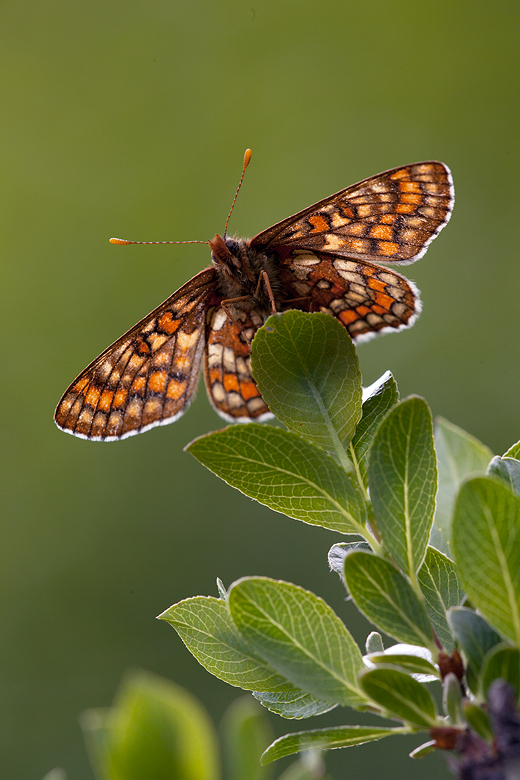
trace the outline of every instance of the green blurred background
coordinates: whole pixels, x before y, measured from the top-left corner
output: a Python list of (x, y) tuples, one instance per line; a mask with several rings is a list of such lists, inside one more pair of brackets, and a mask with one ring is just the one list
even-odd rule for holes
[[(193, 690), (217, 720), (238, 692), (209, 676), (190, 656), (172, 630), (153, 617), (182, 597), (214, 593), (217, 574), (228, 584), (241, 575), (261, 574), (293, 581), (325, 597), (363, 642), (367, 627), (345, 601), (338, 579), (327, 571), (326, 552), (338, 535), (300, 524), (255, 504), (217, 480), (181, 450), (194, 436), (222, 426), (202, 391), (180, 422), (116, 444), (90, 443), (60, 433), (52, 423), (53, 408), (70, 380), (100, 351), (210, 261), (207, 247), (114, 247), (107, 243), (111, 235), (140, 239), (207, 239), (222, 229), (240, 173), (244, 149), (250, 145), (254, 155), (229, 229), (250, 236), (330, 193), (384, 169), (422, 159), (441, 159), (452, 167), (458, 199), (452, 222), (417, 265), (406, 270), (422, 291), (424, 312), (414, 329), (374, 341), (358, 349), (366, 385), (391, 368), (404, 394), (424, 394), (435, 411), (475, 434), (499, 453), (520, 437), (518, 336), (520, 275), (516, 243), (519, 206), (519, 2), (406, 2), (335, 0), (183, 0), (4, 0), (0, 12), (2, 76), (2, 181), (3, 305), (7, 353), (3, 371), (3, 506), (1, 646), (2, 777), (33, 780), (59, 764), (73, 780), (92, 778), (77, 721), (81, 709), (109, 704), (124, 670), (133, 664), (163, 675)], [(327, 763), (334, 777), (377, 777), (383, 760), (386, 780), (422, 775), (423, 780), (449, 777), (440, 755), (412, 765), (406, 755), (421, 739), (399, 740), (330, 754)], [(272, 718), (277, 733), (355, 720), (346, 710), (298, 724)]]

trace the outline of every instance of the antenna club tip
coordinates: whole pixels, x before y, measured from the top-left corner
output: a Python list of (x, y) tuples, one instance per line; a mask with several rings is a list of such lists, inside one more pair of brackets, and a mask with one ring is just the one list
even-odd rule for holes
[(251, 153), (252, 155), (251, 149), (247, 148), (245, 152), (244, 157), (244, 169), (249, 165), (251, 158)]
[(109, 242), (113, 244), (122, 245), (127, 245), (133, 242), (131, 242), (131, 241), (113, 237), (109, 239)]

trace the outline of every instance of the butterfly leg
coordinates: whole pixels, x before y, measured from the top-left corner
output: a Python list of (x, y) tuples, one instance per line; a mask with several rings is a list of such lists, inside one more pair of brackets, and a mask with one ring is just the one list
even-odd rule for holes
[(261, 287), (264, 282), (270, 302), (273, 315), (277, 313), (275, 301), (270, 282), (269, 277), (266, 271), (262, 270), (260, 273), (255, 293), (255, 297), (257, 297)]

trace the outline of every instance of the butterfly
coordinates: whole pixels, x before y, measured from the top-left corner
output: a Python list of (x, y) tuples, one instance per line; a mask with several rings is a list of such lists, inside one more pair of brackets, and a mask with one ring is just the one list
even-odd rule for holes
[[(394, 271), (377, 264), (402, 265), (415, 262), (450, 219), (454, 198), (452, 179), (448, 167), (441, 162), (427, 161), (390, 169), (333, 194), (249, 239), (233, 238), (218, 234), (209, 241), (212, 265), (200, 272), (98, 356), (67, 389), (56, 408), (55, 421), (60, 429), (83, 438), (102, 441), (118, 440), (176, 420), (184, 413), (194, 395), (202, 361), (209, 399), (220, 416), (231, 422), (264, 421), (272, 416), (252, 377), (250, 355), (251, 341), (269, 314), (290, 309), (329, 313), (340, 321), (353, 339), (359, 342), (377, 334), (411, 327), (421, 310), (420, 297), (413, 283)], [(239, 189), (251, 154), (247, 149)], [(112, 243), (145, 243), (112, 238)]]

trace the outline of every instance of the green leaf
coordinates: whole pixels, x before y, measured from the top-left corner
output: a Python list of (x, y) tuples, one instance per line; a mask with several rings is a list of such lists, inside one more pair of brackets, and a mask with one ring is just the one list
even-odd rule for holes
[(49, 771), (41, 780), (66, 780), (66, 773), (62, 768), (56, 767)]
[(429, 740), (416, 748), (409, 753), (409, 757), (413, 759), (421, 759), (428, 755), (437, 749), (437, 740)]
[(274, 510), (311, 524), (318, 525), (346, 534), (363, 532), (366, 519), (366, 505), (359, 489), (344, 471), (332, 458), (297, 435), (279, 428), (257, 424), (243, 426), (236, 425), (195, 440), (185, 448), (204, 465), (229, 484), (254, 499)]
[(359, 549), (368, 551), (372, 551), (370, 545), (365, 541), (354, 541), (356, 542), (335, 543), (330, 549), (328, 555), (328, 560), (329, 568), (336, 573), (337, 573), (348, 592), (344, 575), (344, 562), (347, 555), (351, 552)]
[(252, 345), (252, 366), (255, 379), (262, 395), (277, 418), (290, 429), (336, 457), (345, 469), (351, 468), (345, 450), (352, 437), (361, 415), (361, 376), (354, 346), (346, 330), (337, 320), (324, 313), (311, 314), (295, 311), (289, 311), (284, 314), (270, 317), (256, 335)]
[(466, 699), (462, 703), (462, 708), (463, 714), (470, 728), (485, 740), (489, 742), (492, 742), (494, 735), (491, 728), (488, 715), (481, 707)]
[(425, 601), (426, 610), (437, 636), (449, 655), (454, 649), (453, 637), (447, 621), (446, 612), (451, 607), (460, 605), (464, 597), (464, 592), (458, 576), (456, 567), (452, 560), (433, 547), (428, 546), (424, 562), (418, 573), (419, 585)]
[(520, 692), (520, 650), (503, 644), (500, 644), (489, 651), (485, 658), (480, 678), (480, 688), (482, 695), (486, 696), (490, 685), (496, 680), (502, 678), (514, 688), (518, 700)]
[(443, 552), (449, 555), (449, 545), (451, 537), (451, 525), (455, 500), (460, 486), (465, 478), (469, 475), (484, 474), (493, 453), (482, 443), (465, 431), (441, 417), (437, 417), (435, 423), (435, 444), (438, 461), (439, 488), (437, 496), (437, 503), (434, 521), (435, 528), (439, 531), (444, 544)]
[(375, 631), (371, 631), (367, 637), (365, 644), (366, 655), (370, 655), (372, 653), (384, 653), (384, 646), (382, 637), (380, 633)]
[(221, 579), (217, 577), (216, 581), (218, 593), (219, 593), (219, 598), (225, 601), (227, 601), (227, 592), (223, 583)]
[(260, 764), (260, 758), (266, 746), (272, 739), (272, 731), (265, 712), (251, 697), (247, 696), (237, 699), (229, 706), (224, 715), (221, 725), (227, 780), (266, 780), (270, 775)]
[(520, 460), (520, 441), (519, 441), (513, 445), (504, 453), (503, 458), (507, 457), (514, 458)]
[(452, 551), (466, 592), (474, 605), (497, 630), (516, 644), (520, 645), (520, 498), (512, 494), (508, 488), (490, 478), (479, 477), (466, 482), (462, 487), (457, 498), (453, 523)]
[(479, 689), (478, 680), (484, 657), (489, 650), (501, 642), (501, 638), (488, 624), (483, 618), (472, 610), (464, 607), (457, 607), (449, 610), (447, 616), (449, 625), (466, 659), (466, 680), (471, 691), (476, 695)]
[(311, 750), (301, 753), (297, 759), (291, 763), (287, 769), (276, 779), (278, 780), (318, 780), (333, 780), (325, 770), (325, 765), (320, 751), (316, 750)]
[[(425, 651), (425, 648), (401, 644), (389, 648), (384, 652), (369, 653), (364, 660), (369, 662), (377, 667), (382, 666), (388, 667), (389, 666), (395, 667), (402, 671), (418, 676), (439, 679), (439, 673), (435, 666), (423, 655), (408, 653), (405, 652), (405, 648), (410, 647), (419, 650)], [(402, 649), (402, 652), (392, 652), (395, 648)]]
[(416, 727), (429, 728), (437, 725), (435, 703), (428, 689), (407, 674), (396, 670), (379, 668), (364, 673), (361, 677), (361, 684), (366, 693), (388, 713)]
[(91, 753), (92, 762), (99, 776), (108, 780), (141, 780), (148, 777), (158, 780), (216, 780), (220, 775), (217, 741), (213, 726), (206, 712), (192, 695), (177, 685), (144, 672), (131, 674), (124, 682), (113, 706), (108, 712), (95, 710), (84, 713), (81, 722)]
[(520, 497), (520, 461), (510, 457), (504, 457), (494, 456), (489, 465), (487, 471), (487, 475), (497, 478), (504, 484), (514, 493)]
[(392, 728), (387, 728), (364, 726), (339, 726), (337, 727), (305, 731), (288, 734), (277, 739), (267, 748), (262, 757), (262, 763), (266, 764), (292, 754), (313, 748), (318, 749), (329, 749), (349, 747), (377, 740), (397, 734), (410, 733), (406, 727)]
[(454, 725), (462, 725), (461, 705), (462, 701), (462, 693), (460, 681), (453, 672), (449, 672), (443, 679), (443, 708), (450, 721)]
[(270, 711), (282, 717), (289, 719), (299, 719), (311, 717), (325, 713), (335, 708), (338, 705), (329, 701), (325, 702), (317, 699), (313, 696), (299, 689), (295, 688), (293, 692), (282, 692), (278, 693), (262, 692), (253, 692), (253, 696), (264, 706)]
[(110, 760), (110, 728), (112, 712), (107, 708), (98, 708), (86, 710), (80, 713), (79, 720), (91, 765), (94, 770), (95, 777), (101, 780), (113, 780), (108, 775)]
[(333, 780), (330, 775), (326, 773), (324, 763), (320, 753), (311, 751), (307, 751), (302, 754), (294, 761), (290, 765), (276, 780), (316, 780), (317, 777), (320, 780)]
[(384, 416), (399, 401), (399, 394), (397, 384), (391, 372), (387, 371), (365, 391), (367, 396), (362, 405), (362, 417), (356, 428), (354, 436), (349, 449), (349, 456), (353, 463), (357, 465), (365, 487), (368, 483), (367, 476), (367, 466), (368, 452), (376, 432)]
[(431, 629), (425, 607), (418, 597), (405, 577), (388, 561), (365, 551), (354, 551), (348, 555), (345, 561), (345, 578), (350, 592), (357, 606), (364, 615), (380, 629), (399, 640), (411, 644), (421, 644), (435, 651)]
[(292, 584), (261, 577), (243, 578), (235, 583), (229, 591), (229, 603), (231, 614), (240, 632), (266, 662), (296, 686), (322, 700), (354, 706), (364, 705), (364, 698), (359, 688), (357, 674), (363, 667), (361, 653), (349, 632), (334, 612), (323, 600), (312, 593)]
[(289, 692), (295, 694), (293, 686), (264, 661), (242, 637), (231, 617), (227, 602), (216, 598), (199, 596), (184, 600), (174, 605), (158, 617), (171, 624), (192, 654), (207, 671), (231, 685), (253, 691)]
[(425, 554), (433, 518), (437, 486), (436, 475), (436, 465), (430, 409), (422, 398), (411, 397), (397, 404), (386, 416), (375, 435), (369, 458), (368, 475), (370, 494), (378, 526), (382, 536), (384, 547), (402, 570), (412, 578), (422, 563)]

